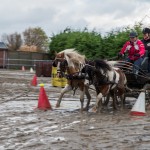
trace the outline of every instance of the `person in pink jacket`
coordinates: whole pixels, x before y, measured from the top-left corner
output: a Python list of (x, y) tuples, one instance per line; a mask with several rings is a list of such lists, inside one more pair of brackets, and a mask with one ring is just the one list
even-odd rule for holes
[(141, 64), (143, 60), (143, 58), (145, 54), (145, 49), (144, 45), (142, 41), (138, 39), (138, 37), (137, 33), (133, 31), (134, 32), (132, 32), (129, 34), (130, 40), (126, 42), (123, 46), (123, 47), (119, 53), (119, 56), (124, 56), (125, 52), (126, 53), (128, 54), (128, 58), (127, 56), (126, 61), (133, 63), (135, 67), (134, 69), (134, 73), (138, 73), (138, 71), (141, 66)]

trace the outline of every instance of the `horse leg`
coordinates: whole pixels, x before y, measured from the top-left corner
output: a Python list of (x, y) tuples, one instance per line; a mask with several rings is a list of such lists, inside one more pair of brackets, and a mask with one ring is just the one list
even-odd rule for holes
[(123, 95), (120, 95), (121, 103), (121, 109), (122, 111), (125, 107), (125, 94), (121, 94)]
[(115, 110), (119, 109), (117, 107), (116, 100), (117, 102), (116, 98), (117, 99), (116, 95), (116, 91), (114, 90), (110, 91), (110, 92), (112, 96), (113, 102), (113, 109)]
[(58, 99), (56, 104), (56, 108), (60, 107), (60, 105), (63, 95), (67, 92), (71, 91), (72, 89), (72, 87), (71, 86), (67, 84), (68, 85), (64, 86), (66, 87), (61, 90), (61, 93)]
[[(119, 97), (116, 96), (118, 95), (115, 95), (116, 99), (117, 100), (115, 100), (117, 105), (119, 105)], [(120, 98), (121, 100), (121, 97)]]
[(91, 96), (88, 89), (90, 88), (86, 86), (85, 87), (85, 93), (87, 98), (87, 102), (86, 107), (82, 110), (88, 111), (90, 102), (91, 100)]
[(80, 98), (81, 106), (81, 110), (79, 111), (83, 112), (84, 99), (84, 95), (85, 91), (84, 88), (82, 91), (80, 88)]
[[(126, 91), (125, 87), (123, 88), (118, 88), (118, 94), (120, 98), (121, 102), (121, 110), (123, 110), (125, 105), (125, 91)], [(123, 86), (122, 85), (122, 87), (123, 87)]]
[[(102, 110), (103, 107), (102, 98), (101, 101), (99, 101), (97, 109), (97, 111), (99, 114)], [(102, 106), (102, 107), (101, 108), (101, 106)]]
[(105, 107), (108, 105), (110, 98), (110, 94), (108, 94), (105, 98), (105, 100), (103, 104), (104, 108)]
[(101, 110), (102, 108), (102, 95), (103, 97), (102, 93), (99, 93), (96, 98), (96, 101), (95, 106), (91, 109), (95, 112), (97, 112), (97, 109)]

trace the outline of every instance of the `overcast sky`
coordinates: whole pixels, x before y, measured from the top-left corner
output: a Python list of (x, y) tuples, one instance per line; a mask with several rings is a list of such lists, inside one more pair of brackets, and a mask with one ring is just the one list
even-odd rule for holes
[[(108, 32), (113, 29), (124, 26), (128, 25), (132, 25), (142, 20), (146, 15), (150, 16), (150, 0), (0, 0), (0, 36), (5, 33), (10, 34), (15, 32), (22, 33), (26, 29), (30, 27), (41, 27), (45, 31), (48, 36), (52, 36), (52, 33), (56, 34), (63, 30), (67, 27), (71, 27), (73, 29), (82, 29), (86, 27), (91, 30), (94, 29), (99, 32), (102, 33)], [(145, 17), (146, 18), (142, 21), (146, 24), (150, 24), (150, 17)]]

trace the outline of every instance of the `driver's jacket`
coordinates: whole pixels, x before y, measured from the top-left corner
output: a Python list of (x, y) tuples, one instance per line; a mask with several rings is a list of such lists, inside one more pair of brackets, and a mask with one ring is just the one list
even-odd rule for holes
[[(124, 45), (120, 52), (121, 54), (128, 53), (128, 57), (129, 59), (134, 61), (140, 58), (141, 57), (143, 57), (145, 53), (145, 49), (144, 45), (141, 40), (137, 40), (136, 42), (132, 43), (131, 41), (127, 41)], [(135, 56), (135, 54), (140, 54), (140, 56)]]

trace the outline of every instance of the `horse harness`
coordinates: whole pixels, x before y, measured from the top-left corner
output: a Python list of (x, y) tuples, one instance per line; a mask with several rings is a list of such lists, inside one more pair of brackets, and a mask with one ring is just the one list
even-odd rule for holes
[[(99, 87), (106, 84), (111, 84), (110, 89), (114, 86), (112, 85), (118, 84), (115, 82), (116, 78), (116, 73), (114, 69), (113, 74), (113, 80), (111, 81), (109, 81), (108, 75), (107, 77), (105, 73), (103, 76), (103, 74), (100, 76), (98, 81), (96, 80), (94, 84), (93, 81), (90, 82), (90, 85), (93, 84), (97, 87)], [(92, 81), (94, 77), (96, 76), (94, 72), (92, 75), (92, 79)], [(89, 81), (90, 81), (90, 80), (89, 79)]]
[(60, 69), (59, 69), (56, 71), (62, 75), (62, 77), (64, 77), (68, 80), (70, 80), (70, 84), (72, 88), (72, 89), (74, 92), (74, 93), (73, 96), (78, 88), (78, 86), (73, 86), (73, 80), (81, 80), (85, 79), (84, 75), (79, 73), (81, 72), (81, 71), (73, 73), (65, 74), (66, 70), (69, 69), (66, 59), (64, 59), (64, 60), (60, 62)]
[(116, 78), (116, 73), (114, 69), (113, 74), (114, 72), (113, 77), (113, 81), (109, 81), (111, 85), (110, 88), (110, 89), (114, 86), (112, 85), (119, 84), (115, 82)]
[(65, 74), (66, 70), (69, 69), (68, 64), (67, 66), (67, 61), (65, 60), (60, 63), (60, 68), (62, 69), (58, 69), (57, 72), (61, 73), (63, 76), (64, 77), (69, 80), (74, 80), (75, 79), (77, 80), (82, 79), (80, 80), (84, 79), (84, 76), (83, 75), (79, 75), (80, 73), (80, 71), (73, 73)]

